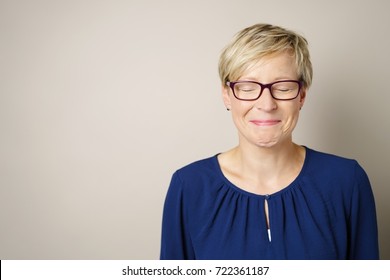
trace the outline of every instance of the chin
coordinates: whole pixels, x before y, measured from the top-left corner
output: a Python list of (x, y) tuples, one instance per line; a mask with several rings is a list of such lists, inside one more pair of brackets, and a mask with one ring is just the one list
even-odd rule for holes
[(273, 147), (277, 145), (278, 141), (269, 141), (263, 142), (265, 141), (258, 141), (260, 142), (256, 142), (256, 146), (264, 148), (269, 148)]

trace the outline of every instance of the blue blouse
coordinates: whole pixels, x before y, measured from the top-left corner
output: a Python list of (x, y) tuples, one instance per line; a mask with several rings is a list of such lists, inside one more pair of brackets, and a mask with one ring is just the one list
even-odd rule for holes
[[(174, 173), (165, 201), (163, 217), (161, 251), (160, 259), (279, 259), (379, 259), (377, 223), (374, 198), (368, 177), (360, 165), (354, 160), (347, 159), (306, 148), (306, 155), (303, 167), (299, 175), (290, 185), (279, 191), (270, 195), (258, 195), (239, 188), (233, 184), (223, 175), (216, 156), (195, 162), (180, 169)], [(268, 235), (265, 213), (265, 199), (268, 204), (271, 239)]]

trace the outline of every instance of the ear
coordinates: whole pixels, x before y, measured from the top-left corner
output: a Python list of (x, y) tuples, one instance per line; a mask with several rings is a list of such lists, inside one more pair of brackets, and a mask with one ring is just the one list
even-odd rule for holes
[(306, 95), (307, 89), (305, 88), (304, 87), (301, 91), (299, 98), (300, 108), (300, 110), (303, 106), (306, 98)]
[(226, 85), (222, 85), (222, 96), (225, 107), (229, 110), (231, 109), (231, 101), (230, 88)]

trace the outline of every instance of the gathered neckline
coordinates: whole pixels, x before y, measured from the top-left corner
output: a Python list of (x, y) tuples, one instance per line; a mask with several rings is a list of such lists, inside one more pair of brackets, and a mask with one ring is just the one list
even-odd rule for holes
[(305, 156), (302, 168), (294, 180), (289, 184), (283, 188), (273, 193), (267, 194), (257, 194), (243, 189), (239, 187), (233, 183), (225, 176), (219, 163), (218, 156), (220, 153), (216, 154), (213, 158), (213, 163), (214, 163), (219, 176), (226, 184), (229, 188), (233, 189), (233, 190), (248, 196), (260, 198), (264, 199), (268, 199), (275, 196), (280, 195), (283, 193), (293, 189), (297, 186), (299, 186), (298, 182), (305, 172), (307, 167), (310, 155), (310, 149), (305, 146), (303, 146), (305, 149)]

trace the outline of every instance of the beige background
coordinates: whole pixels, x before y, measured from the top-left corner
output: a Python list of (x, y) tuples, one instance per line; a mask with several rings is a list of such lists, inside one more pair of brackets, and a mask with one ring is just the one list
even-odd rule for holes
[(219, 52), (238, 30), (258, 22), (267, 22), (284, 26), (300, 32), (309, 39), (315, 76), (294, 137), (296, 141), (312, 148), (357, 159), (370, 176), (377, 203), (382, 258), (390, 259), (389, 186), (390, 144), (390, 69), (389, 2), (385, 0), (355, 1), (316, 1), (306, 0), (284, 1), (238, 0), (147, 1), (125, 0), (88, 1), (82, 0), (0, 0), (0, 259), (158, 259), (159, 253), (162, 206), (171, 175), (180, 166), (225, 150), (236, 144), (237, 138), (233, 124), (221, 101), (217, 67)]

